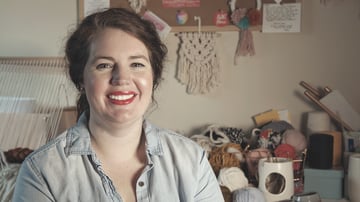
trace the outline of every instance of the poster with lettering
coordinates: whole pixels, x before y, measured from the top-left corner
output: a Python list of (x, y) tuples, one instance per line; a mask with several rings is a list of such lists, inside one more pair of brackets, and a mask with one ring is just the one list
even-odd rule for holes
[(300, 32), (301, 24), (301, 3), (290, 3), (276, 4), (273, 3), (269, 4), (263, 4), (263, 19), (262, 32), (273, 33), (285, 33), (283, 32), (293, 33)]
[(195, 7), (200, 7), (200, 0), (162, 0), (162, 4), (164, 8), (178, 8)]

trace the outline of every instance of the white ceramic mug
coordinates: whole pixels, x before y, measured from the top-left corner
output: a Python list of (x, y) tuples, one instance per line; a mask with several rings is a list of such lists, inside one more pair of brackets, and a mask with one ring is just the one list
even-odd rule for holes
[(350, 155), (349, 159), (348, 172), (348, 193), (350, 201), (360, 201), (360, 153), (357, 153)]

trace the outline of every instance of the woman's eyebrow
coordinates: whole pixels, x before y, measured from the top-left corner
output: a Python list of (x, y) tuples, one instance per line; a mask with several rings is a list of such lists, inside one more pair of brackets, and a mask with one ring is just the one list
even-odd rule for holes
[(93, 64), (97, 61), (103, 59), (113, 61), (114, 61), (116, 60), (112, 57), (106, 56), (102, 56), (101, 55), (93, 57), (90, 61), (90, 64)]
[(128, 58), (133, 59), (143, 59), (147, 61), (148, 63), (149, 61), (148, 57), (147, 57), (144, 55), (140, 54), (138, 55), (131, 56)]
[(114, 61), (116, 60), (112, 57), (107, 56), (103, 56), (99, 55), (101, 56), (96, 56), (92, 59), (95, 61), (100, 59), (104, 59)]

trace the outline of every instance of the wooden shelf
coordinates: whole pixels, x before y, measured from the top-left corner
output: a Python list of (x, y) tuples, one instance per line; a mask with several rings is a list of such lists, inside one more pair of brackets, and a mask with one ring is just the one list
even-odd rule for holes
[[(235, 31), (239, 31), (240, 29), (234, 25), (228, 25), (223, 27), (213, 26), (201, 26), (201, 31), (204, 32), (210, 32)], [(196, 26), (172, 26), (171, 32), (194, 32), (198, 31), (198, 27)], [(249, 30), (255, 31), (259, 31), (261, 30), (261, 26), (254, 26), (249, 28), (251, 29)]]

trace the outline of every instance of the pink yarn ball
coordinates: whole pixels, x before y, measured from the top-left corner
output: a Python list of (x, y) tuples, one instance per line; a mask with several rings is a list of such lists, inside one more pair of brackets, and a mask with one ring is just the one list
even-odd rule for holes
[(294, 129), (288, 129), (283, 133), (282, 144), (288, 144), (292, 146), (293, 146), (297, 153), (298, 152), (302, 152), (307, 146), (307, 141), (305, 135), (299, 131)]

